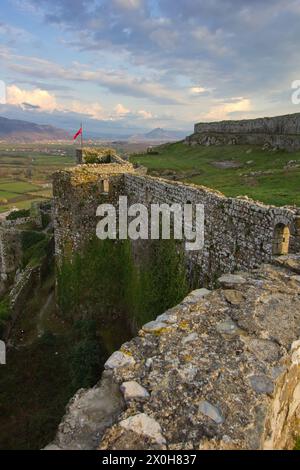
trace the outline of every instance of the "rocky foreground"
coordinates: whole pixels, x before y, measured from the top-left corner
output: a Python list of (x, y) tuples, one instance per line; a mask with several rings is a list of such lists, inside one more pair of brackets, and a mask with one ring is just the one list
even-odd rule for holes
[(220, 288), (210, 292), (205, 289), (194, 291), (178, 305), (144, 326), (136, 338), (124, 345), (107, 360), (101, 381), (91, 390), (79, 390), (68, 406), (67, 412), (60, 426), (55, 441), (47, 449), (184, 449), (292, 449), (296, 438), (300, 433), (300, 256), (292, 255), (278, 258), (273, 265), (264, 265), (250, 272), (223, 275), (219, 280)]

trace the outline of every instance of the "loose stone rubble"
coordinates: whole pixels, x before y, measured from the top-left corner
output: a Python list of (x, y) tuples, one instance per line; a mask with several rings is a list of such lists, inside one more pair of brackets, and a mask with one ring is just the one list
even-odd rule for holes
[[(300, 268), (300, 256), (280, 257), (275, 265), (267, 264), (248, 272), (240, 272), (230, 278), (229, 283), (232, 288), (228, 289), (228, 277), (219, 279), (221, 287), (202, 296), (192, 293), (179, 304), (140, 330), (138, 336), (122, 346), (120, 351), (113, 354), (107, 362), (101, 384), (92, 390), (80, 391), (72, 401), (54, 442), (49, 448), (98, 448), (102, 450), (129, 449), (292, 449), (300, 429), (300, 285), (297, 274)], [(103, 381), (107, 383), (109, 373), (109, 386), (103, 387)], [(197, 298), (191, 303), (191, 297)]]

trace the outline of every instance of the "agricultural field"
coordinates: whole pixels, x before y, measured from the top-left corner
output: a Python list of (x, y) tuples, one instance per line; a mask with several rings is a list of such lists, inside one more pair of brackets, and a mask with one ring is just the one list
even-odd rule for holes
[(33, 202), (49, 199), (52, 195), (51, 176), (55, 170), (75, 164), (75, 147), (71, 145), (57, 144), (15, 144), (0, 143), (0, 213), (5, 213), (13, 208), (22, 209), (28, 209)]
[(265, 150), (257, 146), (187, 146), (182, 141), (154, 148), (151, 154), (143, 154), (131, 156), (130, 161), (147, 167), (149, 175), (158, 176), (173, 180), (178, 180), (199, 185), (204, 185), (219, 190), (227, 196), (235, 197), (239, 195), (246, 195), (252, 199), (279, 206), (286, 205), (295, 205), (300, 206), (300, 151), (292, 153), (279, 150)]

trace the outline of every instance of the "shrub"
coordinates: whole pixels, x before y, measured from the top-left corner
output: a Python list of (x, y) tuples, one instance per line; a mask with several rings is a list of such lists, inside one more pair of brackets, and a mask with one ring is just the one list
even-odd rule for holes
[(20, 218), (30, 217), (30, 210), (22, 209), (23, 210), (14, 211), (9, 214), (6, 218), (8, 220), (16, 220)]
[(71, 356), (70, 364), (72, 385), (75, 389), (92, 387), (101, 375), (101, 367), (102, 363), (100, 353), (100, 347), (98, 341), (91, 339), (84, 339), (75, 346)]
[(46, 236), (45, 238), (44, 237), (40, 241), (33, 245), (29, 248), (23, 253), (23, 265), (24, 267), (28, 265), (29, 264), (32, 266), (39, 264), (43, 258), (47, 257), (48, 240)]
[(0, 336), (2, 336), (4, 330), (6, 325), (10, 318), (11, 314), (10, 308), (9, 299), (10, 298), (6, 297), (0, 301)]
[(47, 213), (42, 212), (41, 216), (42, 218), (42, 228), (45, 229), (47, 227), (51, 220), (51, 216)]
[(96, 323), (92, 320), (79, 320), (74, 325), (75, 336), (74, 340), (75, 346), (73, 346), (70, 357), (70, 372), (72, 385), (76, 390), (80, 388), (87, 388), (93, 386), (100, 377), (103, 363), (103, 352), (100, 346), (100, 343), (96, 335)]
[(27, 230), (22, 232), (22, 238), (23, 260), (23, 265), (24, 267), (29, 264), (34, 265), (40, 262), (47, 254), (48, 243), (49, 239), (47, 235), (43, 233), (34, 231)]
[(44, 239), (45, 239), (45, 234), (39, 232), (28, 230), (22, 232), (22, 249), (25, 251), (37, 243)]
[(116, 153), (114, 149), (108, 148), (103, 148), (84, 148), (83, 151), (83, 159), (84, 163), (90, 164), (97, 163), (108, 163), (111, 161), (111, 157), (115, 155), (116, 155)]

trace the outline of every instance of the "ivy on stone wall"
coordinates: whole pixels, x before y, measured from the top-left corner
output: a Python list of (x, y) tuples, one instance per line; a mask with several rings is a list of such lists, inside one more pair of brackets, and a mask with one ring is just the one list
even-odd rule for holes
[(119, 314), (125, 314), (128, 321), (138, 327), (155, 317), (180, 301), (188, 291), (188, 287), (183, 259), (183, 254), (174, 240), (165, 240), (151, 241), (143, 264), (134, 263), (129, 241), (98, 240), (94, 237), (80, 253), (76, 253), (71, 260), (65, 260), (58, 270), (57, 281), (58, 302), (63, 314), (70, 318), (78, 317), (84, 318), (90, 314), (95, 318), (108, 316), (117, 318)]
[(1, 339), (8, 321), (9, 321), (11, 316), (11, 312), (9, 303), (9, 299), (7, 295), (5, 297), (0, 300), (0, 339)]
[(161, 313), (180, 302), (187, 293), (188, 289), (185, 264), (183, 258), (183, 253), (177, 245), (175, 241), (171, 240), (162, 240), (152, 241), (149, 247), (149, 251), (144, 264), (140, 269), (133, 265), (131, 276), (129, 280), (127, 293), (128, 297), (127, 303), (133, 318), (139, 327), (148, 321), (152, 320)]

